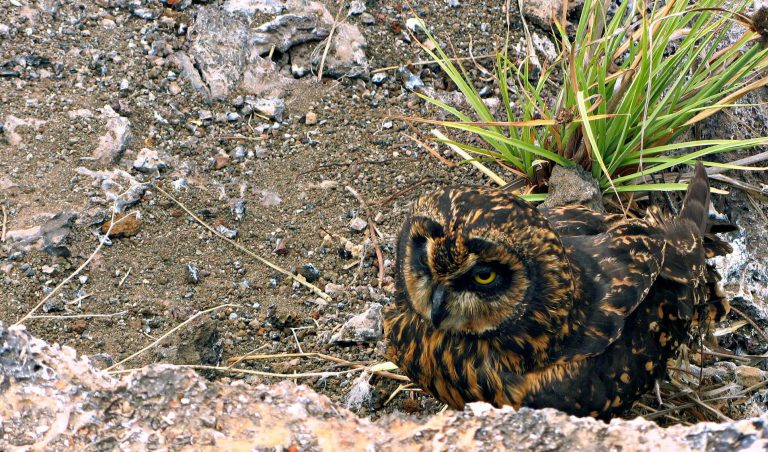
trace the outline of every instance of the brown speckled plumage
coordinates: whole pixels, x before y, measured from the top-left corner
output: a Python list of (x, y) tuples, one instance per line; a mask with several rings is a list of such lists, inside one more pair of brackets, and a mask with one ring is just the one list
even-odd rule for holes
[(704, 259), (729, 252), (728, 245), (705, 232), (710, 194), (703, 166), (698, 166), (679, 217), (671, 219), (653, 208), (644, 219), (628, 219), (575, 206), (540, 210), (502, 190), (474, 187), (457, 187), (440, 190), (418, 199), (404, 225), (398, 244), (398, 300), (384, 312), (390, 358), (417, 384), (437, 398), (455, 408), (479, 399), (498, 405), (553, 407), (573, 414), (609, 418), (626, 410), (665, 373), (667, 361), (688, 338), (701, 317), (707, 325), (726, 314), (729, 306), (717, 289), (717, 274)]

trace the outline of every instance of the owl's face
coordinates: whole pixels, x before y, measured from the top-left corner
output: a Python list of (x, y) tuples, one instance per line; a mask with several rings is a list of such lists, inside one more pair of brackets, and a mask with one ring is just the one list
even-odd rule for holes
[[(545, 219), (528, 203), (500, 190), (478, 187), (458, 187), (438, 191), (423, 197), (414, 204), (410, 217), (405, 223), (398, 243), (399, 284), (412, 309), (435, 328), (458, 333), (483, 334), (524, 321), (527, 316), (546, 317), (553, 306), (561, 304), (560, 298), (568, 296), (570, 279), (563, 277), (565, 257), (559, 240)], [(553, 318), (552, 327), (556, 328), (561, 323)], [(539, 318), (540, 323), (548, 324), (548, 320)]]

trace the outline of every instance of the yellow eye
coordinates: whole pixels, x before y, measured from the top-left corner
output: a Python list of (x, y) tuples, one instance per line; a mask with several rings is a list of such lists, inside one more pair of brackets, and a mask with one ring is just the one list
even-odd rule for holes
[(495, 280), (497, 275), (495, 271), (487, 271), (475, 274), (473, 278), (475, 283), (482, 285), (486, 285), (490, 284)]

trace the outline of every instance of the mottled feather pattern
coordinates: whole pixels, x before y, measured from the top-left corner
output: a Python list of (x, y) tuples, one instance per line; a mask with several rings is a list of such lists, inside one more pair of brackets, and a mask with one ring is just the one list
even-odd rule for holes
[(698, 167), (679, 217), (671, 218), (652, 208), (646, 219), (628, 219), (575, 206), (540, 210), (502, 190), (477, 187), (450, 187), (419, 198), (405, 223), (398, 242), (397, 301), (384, 312), (390, 358), (421, 388), (456, 409), (468, 402), (481, 400), (497, 405), (552, 407), (574, 414), (608, 418), (623, 413), (665, 373), (667, 360), (673, 358), (680, 345), (689, 341), (694, 325), (710, 326), (728, 312), (728, 305), (718, 287), (719, 276), (705, 259), (729, 252), (729, 246), (712, 234), (705, 233), (709, 196), (705, 171)]

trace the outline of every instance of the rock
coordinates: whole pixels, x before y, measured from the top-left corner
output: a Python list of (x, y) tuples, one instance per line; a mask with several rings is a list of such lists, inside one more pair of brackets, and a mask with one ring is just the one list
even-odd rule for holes
[(220, 170), (225, 168), (229, 166), (231, 161), (231, 157), (226, 153), (222, 151), (219, 151), (214, 158), (214, 163), (213, 170)]
[[(159, 346), (155, 354), (157, 359), (166, 362), (172, 362), (177, 364), (217, 366), (221, 363), (223, 348), (223, 342), (214, 320), (205, 320), (202, 324), (185, 326), (179, 333), (178, 340), (168, 344)], [(203, 371), (202, 374), (210, 377), (216, 374), (210, 371)]]
[(101, 228), (102, 234), (108, 234), (108, 238), (124, 238), (133, 236), (137, 234), (143, 222), (140, 212), (136, 211), (137, 212), (124, 212), (115, 216), (114, 219), (114, 227), (111, 218), (104, 223)]
[(368, 223), (364, 220), (362, 218), (356, 217), (349, 222), (348, 227), (352, 230), (356, 232), (362, 232), (368, 227)]
[(272, 252), (277, 255), (287, 255), (289, 251), (289, 250), (286, 244), (287, 240), (285, 239), (278, 238), (276, 241), (275, 246)]
[(257, 27), (249, 37), (249, 43), (253, 46), (252, 50), (260, 56), (264, 56), (274, 49), (284, 53), (296, 45), (311, 41), (319, 41), (329, 36), (330, 30), (326, 23), (322, 22), (318, 16), (308, 11), (303, 11), (279, 16), (272, 20)]
[(168, 59), (170, 63), (176, 66), (180, 71), (182, 76), (189, 81), (191, 87), (196, 91), (201, 92), (210, 97), (210, 92), (203, 81), (199, 71), (195, 67), (195, 65), (191, 58), (185, 53), (181, 51), (177, 51)]
[(280, 122), (282, 121), (285, 108), (285, 102), (279, 98), (260, 98), (255, 100), (246, 100), (246, 103), (252, 106), (255, 111), (262, 115)]
[[(420, 450), (427, 447), (435, 449), (589, 451), (593, 450), (680, 451), (728, 451), (765, 450), (768, 446), (768, 416), (718, 424), (708, 423), (664, 428), (643, 419), (603, 421), (570, 416), (551, 409), (496, 409), (485, 403), (468, 404), (463, 411), (446, 410), (430, 417), (416, 418), (394, 412), (375, 421), (359, 417), (307, 387), (285, 380), (273, 385), (252, 385), (240, 380), (207, 381), (191, 369), (157, 363), (117, 378), (97, 369), (89, 359), (78, 355), (71, 347), (48, 344), (31, 336), (23, 326), (0, 327), (0, 384), (3, 388), (3, 408), (6, 413), (0, 445), (1, 449), (84, 450), (95, 444), (117, 446), (115, 438), (120, 438), (119, 448), (145, 451), (158, 444), (214, 444), (220, 449), (348, 450), (352, 444), (363, 450)], [(217, 341), (212, 334), (197, 334), (212, 353), (195, 351), (198, 361), (217, 362)], [(89, 423), (72, 422), (75, 415), (88, 407)]]
[(317, 124), (318, 121), (317, 116), (314, 112), (310, 111), (305, 116), (305, 124), (308, 125), (313, 125)]
[(194, 264), (191, 263), (186, 265), (187, 275), (186, 279), (188, 283), (193, 284), (198, 284), (201, 279), (200, 273), (198, 267)]
[(316, 268), (313, 264), (309, 263), (304, 265), (300, 268), (299, 272), (307, 281), (311, 283), (316, 281), (320, 278), (321, 274), (320, 270)]
[(44, 303), (43, 302), (42, 311), (45, 313), (50, 313), (65, 312), (65, 304), (64, 300), (60, 297), (54, 297), (49, 299)]
[(108, 104), (102, 110), (102, 116), (107, 119), (106, 127), (107, 131), (100, 139), (98, 146), (94, 152), (93, 156), (102, 163), (107, 164), (117, 163), (122, 157), (131, 140), (130, 125), (130, 121), (126, 118), (117, 114)]
[(404, 68), (400, 69), (400, 73), (404, 80), (404, 84), (405, 88), (412, 91), (420, 89), (425, 87), (424, 83), (418, 75), (412, 73), (408, 70)]
[(285, 1), (277, 0), (229, 0), (223, 3), (223, 10), (232, 13), (243, 13), (251, 16), (257, 13), (260, 13), (273, 15), (282, 13), (286, 7)]
[[(357, 78), (367, 78), (369, 74), (369, 70), (368, 61), (365, 52), (367, 46), (367, 42), (358, 28), (352, 24), (346, 23), (342, 23), (338, 25), (334, 34), (331, 48), (325, 60), (323, 68), (323, 76), (338, 78), (342, 77)], [(313, 66), (319, 68), (323, 54), (319, 51), (312, 59)]]
[(66, 244), (77, 216), (76, 212), (62, 212), (53, 216), (40, 225), (20, 230), (13, 230), (7, 231), (6, 238), (9, 242), (14, 243), (14, 247), (24, 250), (39, 249), (53, 256), (69, 257), (71, 253)]
[[(562, 0), (528, 0), (522, 3), (522, 9), (523, 15), (536, 25), (548, 31), (553, 28), (555, 19), (559, 20), (560, 18), (563, 4)], [(568, 0), (568, 10), (571, 11), (579, 7), (583, 4), (583, 0)]]
[(282, 199), (278, 193), (271, 191), (263, 190), (259, 193), (261, 197), (260, 202), (263, 206), (274, 206), (279, 205), (282, 201)]
[(126, 171), (119, 169), (115, 169), (111, 171), (93, 171), (87, 168), (79, 167), (75, 170), (78, 174), (93, 178), (99, 185), (109, 202), (114, 202), (115, 211), (120, 214), (127, 208), (132, 206), (141, 200), (150, 185), (140, 183)]
[(356, 0), (350, 2), (349, 7), (349, 15), (359, 15), (363, 14), (366, 10), (366, 7), (364, 2)]
[(371, 81), (376, 85), (381, 85), (386, 81), (388, 77), (386, 73), (384, 72), (378, 72), (371, 77)]
[(596, 180), (580, 166), (576, 166), (572, 168), (564, 168), (560, 166), (555, 166), (552, 170), (551, 176), (549, 180), (549, 188), (546, 200), (542, 203), (541, 207), (552, 208), (567, 205), (582, 205), (600, 212), (604, 211), (602, 203), (602, 194)]
[(142, 148), (139, 152), (133, 164), (133, 168), (141, 173), (150, 174), (167, 169), (168, 167), (166, 163), (160, 159), (157, 151), (146, 148)]
[(13, 147), (21, 146), (23, 142), (23, 138), (17, 129), (24, 127), (24, 128), (28, 127), (33, 129), (35, 131), (39, 131), (40, 128), (47, 123), (47, 121), (31, 118), (22, 119), (12, 115), (8, 115), (4, 120), (0, 129), (6, 137), (8, 144)]
[(243, 221), (245, 217), (246, 212), (246, 208), (247, 202), (243, 199), (237, 199), (232, 207), (232, 211), (235, 221)]
[(381, 339), (383, 335), (382, 305), (378, 303), (372, 303), (368, 310), (349, 319), (341, 328), (338, 332), (331, 337), (331, 343), (336, 344), (374, 343)]
[(220, 224), (216, 227), (216, 231), (226, 237), (230, 239), (233, 239), (237, 237), (238, 231), (234, 229), (231, 229), (221, 224)]

